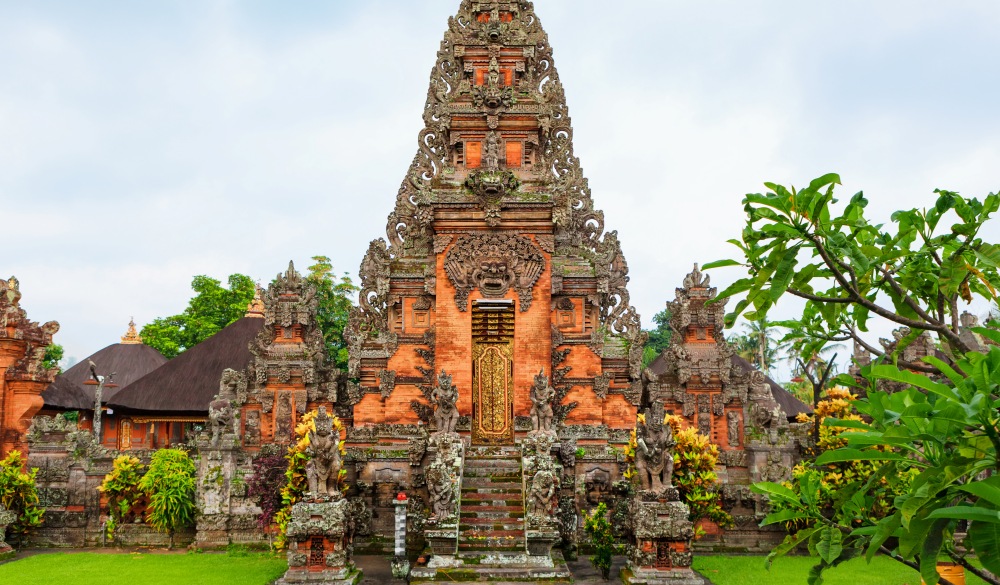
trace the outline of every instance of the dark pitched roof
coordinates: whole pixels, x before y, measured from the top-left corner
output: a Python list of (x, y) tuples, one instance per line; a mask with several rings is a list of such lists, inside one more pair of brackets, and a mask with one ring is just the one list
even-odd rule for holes
[(100, 375), (115, 373), (113, 380), (114, 387), (105, 387), (101, 399), (106, 403), (123, 388), (166, 363), (167, 359), (155, 349), (146, 345), (119, 343), (104, 348), (69, 368), (57, 377), (42, 393), (46, 408), (73, 410), (93, 410), (94, 406), (96, 384), (85, 384), (91, 377), (88, 361), (94, 361)]
[[(811, 414), (813, 410), (811, 406), (804, 403), (782, 387), (769, 377), (765, 376), (766, 381), (770, 387), (772, 395), (775, 400), (790, 419), (795, 419), (800, 413)], [(667, 363), (661, 354), (647, 367), (658, 376), (667, 372)], [(734, 354), (731, 359), (732, 364), (746, 372), (752, 371), (756, 369), (750, 362)]]
[(207, 413), (209, 404), (218, 392), (222, 374), (225, 369), (243, 370), (250, 364), (252, 357), (248, 346), (265, 324), (262, 318), (244, 317), (223, 329), (213, 336), (176, 357), (161, 367), (120, 390), (113, 400), (108, 401), (109, 406), (123, 410), (165, 413)]

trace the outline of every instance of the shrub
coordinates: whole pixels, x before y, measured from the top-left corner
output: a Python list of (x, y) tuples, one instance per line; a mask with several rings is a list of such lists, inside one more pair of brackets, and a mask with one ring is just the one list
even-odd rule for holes
[(141, 517), (145, 503), (145, 495), (139, 486), (145, 471), (145, 467), (137, 457), (126, 455), (121, 455), (114, 460), (112, 471), (106, 475), (102, 483), (98, 488), (99, 492), (107, 498), (108, 504), (109, 518), (106, 528), (106, 532), (109, 537), (113, 537), (115, 529), (123, 524), (134, 522), (137, 517)]
[(611, 523), (607, 519), (607, 506), (602, 501), (592, 513), (585, 516), (584, 529), (589, 538), (589, 543), (594, 553), (590, 559), (595, 568), (599, 570), (605, 580), (609, 580), (613, 556), (620, 548), (616, 543)]
[(271, 525), (282, 506), (282, 496), (281, 491), (286, 482), (285, 473), (288, 465), (285, 456), (278, 454), (266, 454), (262, 453), (252, 460), (253, 472), (248, 481), (248, 494), (262, 510), (258, 518), (258, 526), (262, 529), (266, 529)]
[(44, 509), (38, 506), (39, 500), (35, 484), (36, 468), (24, 472), (25, 460), (20, 452), (13, 449), (4, 460), (0, 461), (0, 502), (6, 509), (17, 513), (17, 519), (8, 528), (11, 534), (21, 536), (27, 533), (30, 529), (40, 526), (43, 520)]
[(176, 530), (193, 523), (195, 510), (195, 467), (187, 452), (179, 449), (161, 449), (154, 454), (147, 472), (140, 482), (140, 487), (149, 499), (146, 522), (156, 530), (170, 533), (170, 548), (172, 548)]

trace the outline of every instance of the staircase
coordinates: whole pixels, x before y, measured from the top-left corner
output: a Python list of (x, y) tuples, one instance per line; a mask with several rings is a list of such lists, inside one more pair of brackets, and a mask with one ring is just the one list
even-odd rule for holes
[(572, 577), (560, 553), (555, 552), (552, 558), (529, 556), (527, 552), (524, 519), (525, 511), (520, 448), (515, 446), (473, 446), (466, 450), (463, 470), (457, 556), (434, 558), (429, 565), (415, 566), (411, 574), (411, 583), (446, 582), (455, 585), (491, 582), (495, 585), (524, 585), (532, 583), (559, 584), (572, 583)]
[(516, 447), (485, 447), (477, 446), (469, 449), (466, 455), (462, 484), (458, 549), (460, 558), (479, 557), (488, 553), (495, 555), (524, 555), (526, 550), (524, 522), (524, 499), (522, 484), (520, 450)]

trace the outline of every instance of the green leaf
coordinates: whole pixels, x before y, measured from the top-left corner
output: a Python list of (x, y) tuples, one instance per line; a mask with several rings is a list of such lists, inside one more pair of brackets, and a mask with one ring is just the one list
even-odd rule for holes
[(929, 514), (928, 518), (942, 519), (940, 518), (959, 520), (965, 520), (981, 522), (996, 523), (1000, 524), (1000, 511), (988, 509), (989, 508), (974, 506), (953, 506), (934, 510)]
[(867, 561), (870, 563), (881, 547), (901, 526), (901, 519), (898, 513), (882, 519), (877, 525), (877, 529), (870, 542), (865, 555)]
[(767, 558), (766, 567), (769, 569), (775, 558), (782, 556), (796, 549), (816, 533), (823, 526), (816, 526), (801, 530), (794, 534), (787, 535), (781, 544), (772, 549)]
[(872, 461), (895, 460), (906, 460), (906, 457), (896, 453), (873, 450), (863, 450), (848, 448), (842, 448), (824, 452), (816, 461), (817, 465), (822, 465), (847, 461)]
[(985, 522), (973, 522), (968, 531), (968, 541), (975, 551), (978, 558), (985, 568), (995, 574), (1000, 574), (1000, 524)]
[(940, 520), (932, 524), (923, 542), (919, 561), (920, 571), (924, 581), (928, 584), (935, 584), (939, 581), (939, 576), (937, 572), (937, 562), (944, 540), (944, 532), (949, 523), (948, 520)]
[(926, 376), (907, 371), (901, 370), (895, 366), (885, 365), (875, 365), (871, 367), (869, 375), (874, 378), (890, 380), (905, 383), (929, 391), (949, 399), (955, 399), (954, 391), (949, 387), (943, 384), (932, 381)]
[(983, 481), (973, 482), (959, 487), (959, 489), (976, 496), (986, 501), (995, 506), (1000, 507), (1000, 477), (995, 476)]
[(796, 246), (785, 252), (776, 269), (773, 279), (771, 280), (770, 297), (772, 302), (776, 301), (785, 293), (789, 286), (794, 275), (794, 269), (800, 247)]
[(701, 270), (710, 270), (715, 268), (719, 268), (735, 266), (742, 266), (743, 264), (735, 260), (729, 259), (724, 260), (720, 260), (707, 263), (702, 266)]
[(841, 532), (837, 527), (831, 526), (825, 526), (820, 534), (820, 539), (816, 546), (817, 552), (822, 560), (831, 565), (840, 555), (843, 550), (842, 540), (843, 536)]
[(794, 491), (780, 484), (771, 482), (759, 482), (751, 485), (751, 490), (755, 493), (768, 496), (797, 502), (800, 498)]

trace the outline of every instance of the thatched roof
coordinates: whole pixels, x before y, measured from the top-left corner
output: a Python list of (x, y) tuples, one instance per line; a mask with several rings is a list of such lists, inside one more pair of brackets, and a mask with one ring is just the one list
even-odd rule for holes
[(154, 348), (136, 343), (117, 343), (104, 348), (69, 368), (57, 377), (42, 393), (46, 408), (66, 410), (94, 410), (96, 384), (86, 384), (91, 378), (88, 361), (93, 361), (100, 375), (115, 374), (112, 380), (114, 387), (105, 387), (101, 399), (105, 404), (127, 385), (141, 378), (166, 363), (167, 359)]
[[(804, 403), (782, 387), (769, 377), (765, 376), (765, 380), (770, 387), (773, 398), (779, 404), (790, 420), (794, 420), (800, 413), (810, 414), (813, 410), (811, 406)], [(667, 372), (667, 363), (661, 353), (648, 367), (651, 371), (658, 376)], [(741, 369), (745, 372), (750, 372), (756, 369), (749, 361), (737, 355), (733, 355), (731, 359), (732, 365)]]
[(250, 364), (252, 357), (248, 346), (264, 325), (263, 318), (245, 317), (228, 326), (210, 338), (184, 352), (156, 370), (123, 388), (108, 402), (108, 406), (122, 410), (177, 414), (207, 414), (209, 404), (219, 390), (222, 373), (226, 369), (243, 370)]

